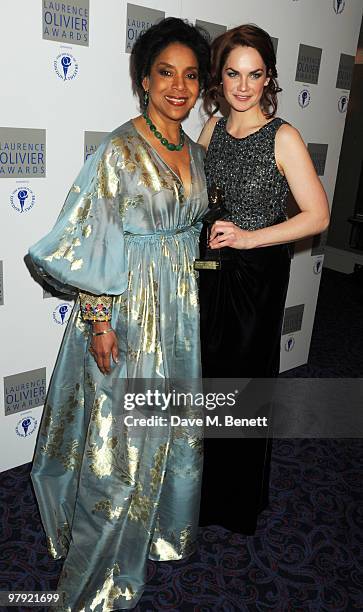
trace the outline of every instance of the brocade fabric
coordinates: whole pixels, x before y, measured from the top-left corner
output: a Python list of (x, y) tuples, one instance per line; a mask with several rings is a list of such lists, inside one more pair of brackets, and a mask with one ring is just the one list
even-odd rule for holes
[(95, 612), (134, 608), (141, 596), (145, 583), (147, 558), (163, 561), (181, 559), (192, 553), (197, 532), (202, 460), (202, 440), (186, 427), (163, 427), (153, 430), (144, 427), (135, 434), (123, 421), (122, 393), (137, 378), (159, 380), (161, 388), (173, 379), (197, 380), (200, 374), (199, 316), (196, 278), (192, 263), (197, 256), (201, 219), (208, 205), (201, 147), (186, 138), (190, 153), (192, 182), (191, 193), (187, 196), (180, 180), (129, 121), (109, 135), (85, 164), (69, 193), (55, 226), (48, 235), (30, 249), (30, 255), (39, 272), (52, 284), (73, 295), (83, 292), (97, 296), (113, 296), (112, 321), (119, 343), (119, 361), (105, 377), (88, 351), (90, 339), (89, 324), (83, 320), (78, 299), (75, 304), (60, 350), (48, 394), (35, 453), (32, 476), (50, 553), (54, 559), (65, 558), (58, 589), (66, 594), (59, 610), (70, 612)]
[(95, 296), (81, 291), (79, 295), (81, 313), (84, 321), (97, 322), (106, 322), (111, 320), (112, 312), (112, 303), (113, 299), (112, 296)]

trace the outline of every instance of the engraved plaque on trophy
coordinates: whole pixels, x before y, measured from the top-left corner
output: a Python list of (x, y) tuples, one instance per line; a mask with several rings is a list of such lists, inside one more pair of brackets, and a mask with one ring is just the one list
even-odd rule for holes
[(211, 228), (216, 221), (224, 219), (230, 214), (224, 204), (224, 193), (223, 188), (219, 187), (213, 183), (209, 191), (209, 207), (203, 218), (205, 225), (204, 230), (201, 235), (201, 258), (194, 261), (194, 270), (219, 270), (223, 268), (223, 263), (226, 259), (223, 252), (227, 255), (228, 248), (218, 249), (212, 249), (208, 246)]

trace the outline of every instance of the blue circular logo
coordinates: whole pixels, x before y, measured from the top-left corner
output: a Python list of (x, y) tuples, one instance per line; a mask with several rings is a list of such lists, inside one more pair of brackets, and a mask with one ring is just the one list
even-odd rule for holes
[(36, 429), (37, 425), (37, 420), (31, 416), (26, 416), (21, 419), (17, 424), (17, 425), (15, 429), (18, 436), (23, 438), (28, 437), (33, 434)]
[(339, 99), (338, 104), (338, 108), (340, 113), (345, 113), (347, 109), (349, 99), (347, 95), (342, 95)]
[(301, 108), (305, 108), (309, 105), (311, 98), (311, 97), (310, 93), (308, 89), (304, 89), (299, 93), (298, 100), (299, 104)]
[(295, 340), (293, 336), (291, 336), (286, 340), (285, 345), (285, 351), (290, 352), (292, 351), (295, 345)]
[(340, 14), (344, 11), (345, 5), (345, 0), (333, 0), (333, 7), (336, 14)]
[(21, 186), (13, 191), (10, 196), (10, 202), (13, 209), (20, 213), (27, 212), (34, 206), (35, 202), (35, 196), (33, 192), (29, 187)]
[(54, 62), (54, 69), (57, 75), (60, 79), (64, 81), (68, 81), (72, 80), (77, 76), (79, 68), (77, 61), (74, 56), (68, 53), (63, 53), (58, 55)]
[(66, 324), (69, 318), (72, 308), (72, 306), (68, 303), (63, 303), (59, 305), (58, 305), (56, 309), (53, 311), (53, 318), (54, 322), (60, 325), (62, 325)]

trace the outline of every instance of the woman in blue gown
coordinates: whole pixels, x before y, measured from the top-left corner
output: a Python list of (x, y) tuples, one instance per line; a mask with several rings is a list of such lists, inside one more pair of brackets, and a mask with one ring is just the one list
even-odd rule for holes
[(159, 380), (161, 388), (173, 379), (197, 379), (200, 375), (199, 317), (196, 280), (193, 269), (203, 214), (208, 206), (201, 147), (190, 140), (182, 131), (181, 124), (206, 86), (210, 49), (200, 31), (179, 19), (169, 18), (150, 28), (136, 43), (131, 58), (133, 85), (145, 110), (142, 115), (125, 123), (108, 136), (84, 166), (71, 189), (53, 230), (30, 249), (31, 258), (42, 276), (55, 286), (78, 296), (65, 333), (47, 397), (32, 470), (33, 481), (50, 552), (54, 559), (65, 558), (57, 590), (65, 594), (59, 609), (75, 612), (133, 609), (143, 592), (147, 558), (161, 561), (181, 559), (192, 554), (197, 532), (201, 477), (201, 439), (188, 430), (167, 426), (152, 430), (142, 427), (135, 436), (123, 420), (122, 392), (127, 388), (126, 381), (137, 378)]

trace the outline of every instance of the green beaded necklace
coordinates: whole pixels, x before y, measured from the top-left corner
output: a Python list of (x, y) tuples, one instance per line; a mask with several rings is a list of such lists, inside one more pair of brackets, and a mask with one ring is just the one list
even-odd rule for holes
[(161, 144), (166, 147), (170, 151), (179, 151), (184, 147), (185, 138), (183, 130), (180, 125), (180, 140), (178, 145), (169, 142), (166, 138), (162, 136), (161, 132), (157, 130), (156, 126), (153, 124), (146, 111), (144, 111), (143, 115), (142, 115), (148, 125), (150, 130), (158, 140), (160, 140)]

